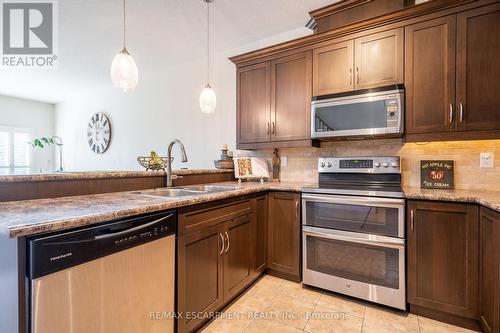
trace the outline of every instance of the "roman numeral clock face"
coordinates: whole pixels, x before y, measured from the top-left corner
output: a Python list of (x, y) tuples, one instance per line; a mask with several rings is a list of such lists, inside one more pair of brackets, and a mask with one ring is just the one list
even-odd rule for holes
[(111, 134), (111, 127), (110, 122), (107, 116), (100, 112), (93, 115), (89, 122), (88, 126), (87, 135), (87, 139), (89, 146), (93, 152), (97, 154), (101, 154), (105, 152), (110, 144)]

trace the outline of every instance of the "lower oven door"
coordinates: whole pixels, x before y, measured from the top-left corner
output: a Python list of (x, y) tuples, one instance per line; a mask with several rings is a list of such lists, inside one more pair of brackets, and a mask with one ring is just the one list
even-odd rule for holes
[(405, 244), (403, 239), (382, 236), (363, 234), (304, 226), (303, 231), (303, 284), (314, 286), (404, 310), (406, 309), (405, 285)]

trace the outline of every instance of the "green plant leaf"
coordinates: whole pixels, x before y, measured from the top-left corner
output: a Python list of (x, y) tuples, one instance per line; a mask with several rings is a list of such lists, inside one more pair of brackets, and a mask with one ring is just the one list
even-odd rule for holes
[(44, 146), (40, 140), (41, 139), (35, 139), (34, 142), (34, 146), (37, 147), (43, 148)]

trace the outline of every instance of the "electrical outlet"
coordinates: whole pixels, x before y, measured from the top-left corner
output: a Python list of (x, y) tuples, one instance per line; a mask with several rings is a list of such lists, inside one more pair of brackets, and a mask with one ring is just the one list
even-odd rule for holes
[(493, 168), (494, 166), (494, 153), (492, 152), (487, 152), (485, 153), (480, 153), (480, 168)]
[(287, 166), (287, 156), (281, 156), (281, 166)]

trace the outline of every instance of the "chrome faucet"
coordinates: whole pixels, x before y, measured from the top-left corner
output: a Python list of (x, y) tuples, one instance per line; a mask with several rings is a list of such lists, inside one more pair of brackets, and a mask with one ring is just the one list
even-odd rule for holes
[(181, 150), (182, 158), (182, 162), (185, 162), (184, 163), (188, 161), (187, 157), (183, 143), (179, 140), (175, 139), (169, 144), (168, 148), (167, 159), (167, 187), (171, 187), (173, 184), (172, 180), (174, 179), (173, 175), (172, 174), (172, 164), (171, 166), (172, 158), (172, 149), (175, 144), (179, 144)]

